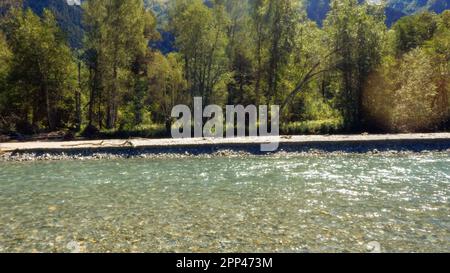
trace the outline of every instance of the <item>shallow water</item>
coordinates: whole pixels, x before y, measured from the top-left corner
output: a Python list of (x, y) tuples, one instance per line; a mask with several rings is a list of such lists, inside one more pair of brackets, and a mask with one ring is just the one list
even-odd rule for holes
[(97, 161), (69, 161), (24, 163), (0, 162), (0, 252), (210, 252), (366, 252), (379, 245), (384, 252), (450, 252), (450, 154), (416, 154), (414, 155), (390, 156), (378, 155), (245, 157), (241, 158), (125, 160)]

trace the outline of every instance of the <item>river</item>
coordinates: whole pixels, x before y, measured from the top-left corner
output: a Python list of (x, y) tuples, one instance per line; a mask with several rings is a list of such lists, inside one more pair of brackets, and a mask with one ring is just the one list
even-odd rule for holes
[(134, 159), (30, 162), (0, 162), (0, 252), (366, 252), (371, 251), (394, 252), (450, 252), (450, 153), (424, 153), (403, 155), (343, 155), (299, 156), (292, 155), (172, 159)]

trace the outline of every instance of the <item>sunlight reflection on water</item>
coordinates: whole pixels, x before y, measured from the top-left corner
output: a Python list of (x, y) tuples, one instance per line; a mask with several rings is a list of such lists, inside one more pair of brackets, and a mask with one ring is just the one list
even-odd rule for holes
[(346, 251), (367, 252), (379, 243), (383, 252), (450, 252), (450, 154), (414, 154), (398, 156), (386, 156), (378, 155), (258, 157), (168, 160), (149, 160), (73, 161), (23, 163), (0, 163), (0, 252), (70, 252), (67, 246), (76, 244), (80, 252), (128, 251), (135, 252), (181, 252), (185, 251), (204, 252), (212, 251), (223, 252), (342, 252)]

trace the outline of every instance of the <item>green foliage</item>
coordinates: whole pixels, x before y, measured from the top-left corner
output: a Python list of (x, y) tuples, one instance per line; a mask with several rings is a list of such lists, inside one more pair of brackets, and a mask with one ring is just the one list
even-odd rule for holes
[(330, 134), (337, 133), (342, 131), (344, 126), (342, 119), (328, 119), (324, 120), (313, 120), (301, 122), (296, 122), (284, 124), (282, 125), (281, 130), (282, 133), (288, 135), (302, 135), (307, 134), (305, 135), (324, 134)]
[(295, 47), (295, 43), (298, 34), (299, 8), (297, 1), (285, 0), (279, 0), (277, 1), (270, 1), (266, 7), (261, 7), (266, 9), (264, 16), (266, 19), (267, 29), (265, 33), (267, 45), (266, 51), (267, 57), (266, 69), (265, 73), (267, 78), (266, 81), (267, 88), (265, 94), (268, 103), (280, 104), (283, 90), (287, 87), (282, 85), (286, 66), (289, 62), (289, 59)]
[(173, 107), (187, 101), (188, 95), (185, 91), (187, 86), (187, 82), (184, 78), (183, 72), (183, 68), (179, 60), (179, 56), (175, 54), (170, 54), (166, 57), (159, 53), (155, 53), (153, 56), (151, 61), (148, 65), (148, 70), (147, 74), (149, 86), (148, 85), (149, 93), (148, 100), (151, 104), (151, 108), (154, 115), (154, 119), (166, 125), (168, 130), (170, 129), (171, 123), (171, 112)]
[[(399, 56), (396, 52), (384, 58), (382, 66), (370, 78), (365, 89), (365, 106), (368, 118), (373, 126), (385, 131), (406, 132), (429, 131), (443, 128), (443, 124), (449, 121), (450, 113), (449, 101), (450, 93), (450, 19), (450, 13), (446, 12), (439, 16), (433, 16), (433, 24), (435, 29), (432, 35), (425, 36), (417, 34), (411, 35), (411, 40), (421, 40), (413, 49)], [(416, 22), (421, 16), (415, 16), (403, 22)], [(392, 45), (397, 49), (399, 43)], [(395, 32), (398, 28), (394, 27)]]
[(441, 12), (446, 9), (450, 9), (450, 3), (446, 0), (389, 0), (388, 3), (389, 6), (403, 12), (405, 14), (410, 14), (418, 12), (427, 10), (437, 12)]
[(435, 14), (425, 12), (416, 15), (405, 17), (400, 20), (393, 26), (393, 30), (395, 33), (395, 51), (397, 55), (403, 54), (411, 50), (423, 45), (426, 41), (431, 39), (436, 32), (437, 28), (437, 19)]
[(4, 82), (9, 71), (10, 62), (12, 55), (11, 51), (10, 50), (5, 37), (3, 33), (1, 31), (0, 33), (0, 83), (1, 81), (4, 85)]
[(290, 58), (294, 52), (296, 38), (299, 33), (299, 24), (303, 20), (298, 1), (284, 0), (280, 1), (272, 0), (268, 1), (253, 1), (251, 8), (251, 29), (253, 49), (255, 74), (254, 77), (254, 95), (257, 99), (258, 103), (265, 104), (275, 103), (281, 104), (289, 88), (288, 84), (286, 80)]
[(385, 61), (383, 66), (369, 80), (365, 98), (365, 106), (368, 117), (374, 125), (383, 130), (397, 132), (419, 132), (435, 130), (444, 120), (447, 116), (448, 112), (448, 105), (440, 106), (441, 101), (447, 102), (448, 98), (446, 92), (442, 93), (438, 84), (442, 78), (437, 68), (437, 64), (433, 62), (429, 55), (422, 49), (416, 49), (403, 56), (401, 60), (390, 59)]
[(213, 98), (221, 98), (220, 94), (216, 93), (223, 91), (220, 87), (219, 83), (227, 76), (228, 64), (228, 58), (226, 54), (226, 49), (228, 42), (226, 34), (226, 28), (229, 22), (223, 5), (216, 4), (209, 8), (203, 4), (201, 0), (183, 1), (176, 1), (170, 12), (170, 24), (173, 32), (176, 38), (176, 45), (182, 57), (184, 64), (185, 75), (189, 83), (189, 89), (192, 96), (199, 96), (203, 97), (206, 104), (214, 103), (223, 104), (223, 101), (214, 101)]
[(342, 118), (338, 110), (332, 107), (332, 102), (327, 102), (323, 95), (313, 90), (303, 93), (300, 99), (302, 106), (302, 111), (300, 115), (301, 120), (317, 120), (338, 119), (342, 119)]
[[(384, 8), (384, 12), (386, 15), (386, 22), (387, 26), (392, 26), (396, 21), (405, 16), (412, 15), (421, 12), (427, 11), (440, 13), (447, 9), (450, 9), (450, 2), (446, 0), (383, 0)], [(305, 0), (302, 2), (306, 2), (308, 15), (311, 20), (313, 20), (319, 24), (325, 19), (330, 9), (330, 0)], [(366, 2), (368, 1), (360, 0), (358, 2)], [(373, 2), (383, 2), (379, 0), (377, 1), (371, 1)]]
[[(323, 73), (327, 71), (330, 65), (328, 62), (330, 52), (323, 40), (324, 32), (313, 23), (303, 19), (297, 28), (297, 33), (295, 37), (293, 50), (285, 71), (285, 88), (291, 93), (283, 94), (284, 101), (282, 105), (283, 115), (287, 120), (310, 119), (314, 119), (318, 116), (322, 116), (317, 119), (330, 118), (327, 113), (318, 113), (323, 109), (331, 106), (331, 100), (325, 97), (323, 86), (325, 89), (324, 82)], [(314, 106), (309, 104), (314, 101)]]
[(74, 5), (68, 5), (67, 0), (22, 0), (24, 9), (30, 8), (36, 15), (42, 16), (45, 9), (53, 13), (58, 24), (63, 32), (69, 44), (73, 48), (78, 49), (82, 48), (83, 44), (83, 38), (84, 32), (82, 24), (82, 10), (80, 6)]
[(14, 10), (12, 15), (6, 23), (7, 27), (6, 35), (13, 54), (11, 64), (11, 70), (8, 79), (10, 90), (5, 94), (3, 107), (3, 111), (13, 113), (23, 123), (30, 123), (36, 126), (42, 125), (52, 130), (60, 127), (69, 125), (72, 119), (72, 92), (71, 88), (74, 84), (73, 72), (76, 69), (70, 48), (63, 42), (61, 33), (51, 12), (45, 11), (43, 19), (29, 11)]
[[(0, 127), (5, 131), (37, 132), (41, 130), (71, 129), (84, 131), (98, 137), (155, 137), (167, 135), (172, 121), (170, 116), (172, 107), (178, 104), (191, 104), (194, 96), (202, 96), (205, 104), (281, 105), (282, 133), (303, 134), (367, 131), (374, 127), (390, 132), (408, 132), (440, 129), (450, 125), (450, 10), (441, 14), (421, 13), (402, 19), (388, 31), (385, 25), (384, 7), (365, 4), (357, 0), (323, 1), (313, 5), (308, 1), (288, 0), (161, 0), (89, 0), (82, 5), (84, 37), (83, 48), (72, 51), (67, 44), (68, 29), (63, 25), (64, 9), (56, 8), (37, 15), (30, 10), (11, 9), (8, 15), (2, 14), (0, 39)], [(174, 36), (176, 52), (165, 55), (158, 50), (149, 48), (160, 36), (157, 27)], [(322, 26), (310, 20), (306, 12), (320, 7), (323, 2), (330, 10)], [(47, 3), (60, 3), (52, 0), (33, 4), (35, 9)], [(9, 10), (14, 2), (8, 1), (0, 9)], [(160, 11), (155, 15), (146, 8), (151, 7)]]
[(5, 112), (4, 108), (6, 104), (6, 97), (7, 97), (6, 93), (8, 89), (7, 81), (7, 77), (9, 73), (11, 62), (12, 54), (6, 41), (4, 34), (0, 31), (0, 116), (1, 114), (0, 122), (0, 131), (6, 130), (7, 131), (11, 130), (10, 125), (11, 127), (11, 122), (7, 120), (3, 114)]
[(348, 130), (361, 130), (364, 120), (362, 109), (362, 96), (364, 85), (369, 75), (380, 63), (383, 51), (385, 27), (382, 10), (378, 10), (368, 5), (359, 5), (357, 0), (336, 0), (331, 2), (331, 10), (326, 20), (324, 29), (327, 35), (329, 45), (333, 50), (332, 61), (340, 78), (339, 85), (339, 99), (338, 103)]
[(0, 19), (7, 16), (10, 10), (12, 9), (16, 9), (22, 7), (23, 3), (23, 0), (4, 0), (0, 1)]
[(411, 132), (423, 130), (431, 130), (435, 129), (443, 119), (442, 113), (438, 110), (439, 92), (436, 83), (437, 72), (434, 68), (434, 64), (425, 53), (418, 49), (405, 55), (403, 60), (400, 65), (397, 85), (402, 85), (399, 89), (395, 91), (394, 101), (398, 101), (393, 108), (392, 122), (395, 129), (401, 131)]
[(91, 100), (88, 118), (90, 125), (94, 120), (94, 115), (97, 116), (97, 123), (100, 128), (104, 125), (109, 129), (115, 128), (118, 120), (119, 109), (130, 88), (128, 84), (131, 80), (131, 68), (137, 58), (146, 54), (149, 39), (154, 37), (153, 31), (155, 24), (154, 17), (145, 10), (142, 1), (138, 0), (123, 1), (117, 0), (113, 1), (93, 0), (84, 3), (85, 21), (87, 31), (86, 46), (90, 55), (90, 65), (92, 74), (90, 96)]

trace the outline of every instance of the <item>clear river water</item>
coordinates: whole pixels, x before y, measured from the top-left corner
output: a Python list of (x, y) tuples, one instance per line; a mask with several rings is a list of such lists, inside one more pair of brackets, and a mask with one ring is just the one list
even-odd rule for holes
[(130, 159), (77, 161), (19, 162), (0, 162), (0, 252), (318, 252), (450, 252), (450, 153), (426, 153), (405, 155), (379, 155), (267, 156), (167, 159)]

